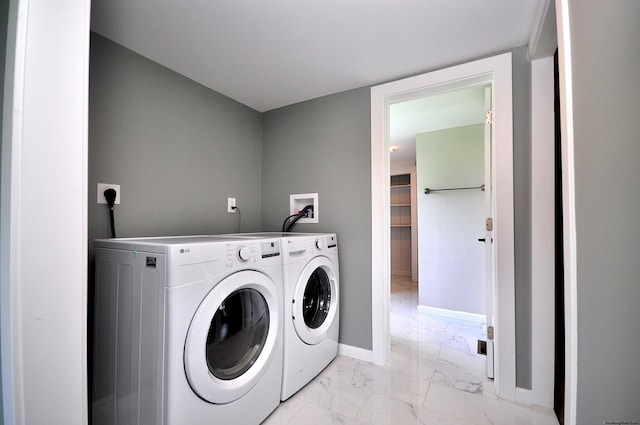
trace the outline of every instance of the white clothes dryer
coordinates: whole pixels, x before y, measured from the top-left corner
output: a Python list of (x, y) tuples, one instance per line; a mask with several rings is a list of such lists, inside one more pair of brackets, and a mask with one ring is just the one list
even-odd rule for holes
[(286, 400), (303, 387), (322, 371), (337, 355), (339, 331), (339, 267), (337, 238), (335, 234), (293, 234), (282, 238), (283, 283), (284, 291), (284, 355), (281, 400)]
[(284, 353), (281, 401), (286, 400), (303, 387), (322, 371), (337, 355), (339, 331), (339, 267), (337, 238), (335, 234), (285, 232), (287, 233), (266, 232), (225, 235), (253, 239), (280, 237), (282, 242), (283, 285), (284, 291)]
[(250, 240), (237, 238), (184, 237), (96, 240), (95, 321), (92, 396), (92, 424), (153, 424), (162, 425), (259, 424), (279, 405), (282, 374), (283, 321), (281, 239)]

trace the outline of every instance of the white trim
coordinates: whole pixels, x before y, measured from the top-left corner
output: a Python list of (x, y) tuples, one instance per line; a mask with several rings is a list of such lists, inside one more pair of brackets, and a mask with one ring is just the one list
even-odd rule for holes
[(531, 198), (532, 218), (531, 226), (532, 250), (531, 280), (532, 284), (532, 391), (534, 404), (552, 408), (554, 404), (555, 290), (555, 226), (554, 145), (555, 137), (554, 114), (554, 62), (553, 57), (542, 58), (531, 61), (532, 77), (532, 139), (531, 156), (532, 188)]
[(495, 156), (494, 191), (496, 204), (494, 220), (494, 239), (496, 243), (496, 294), (495, 299), (496, 349), (496, 389), (499, 397), (511, 400), (515, 399), (515, 287), (513, 171), (512, 53), (507, 53), (489, 58), (374, 87), (371, 91), (372, 237), (372, 349), (375, 363), (383, 365), (388, 361), (390, 344), (389, 327), (389, 302), (390, 286), (389, 263), (389, 158), (388, 121), (388, 108), (391, 103), (478, 84), (493, 83), (494, 95), (495, 130), (493, 136)]
[(2, 345), (2, 361), (3, 423), (12, 424), (24, 424), (24, 384), (22, 350), (23, 342), (20, 286), (15, 283), (20, 281), (20, 252), (20, 230), (22, 183), (20, 168), (22, 162), (24, 93), (29, 0), (10, 2), (9, 9), (6, 53), (3, 120), (2, 155), (2, 195), (0, 207), (2, 212), (0, 256), (2, 275), (0, 275), (2, 296)]
[(557, 46), (557, 35), (555, 15), (555, 2), (552, 0), (542, 0), (538, 5), (538, 7), (528, 46), (528, 56), (530, 60), (537, 59), (545, 57), (552, 56)]
[(428, 306), (418, 305), (417, 310), (425, 314), (442, 317), (459, 320), (477, 323), (482, 324), (486, 324), (486, 315), (479, 314), (460, 311), (449, 310), (440, 308), (432, 307)]
[(349, 357), (359, 360), (368, 362), (373, 363), (373, 351), (349, 345), (338, 343), (338, 354)]
[(389, 314), (390, 298), (389, 294), (390, 288), (390, 185), (389, 141), (389, 129), (383, 125), (389, 120), (389, 109), (385, 101), (384, 94), (375, 94), (375, 86), (371, 91), (371, 123), (372, 127), (371, 138), (371, 173), (372, 206), (371, 210), (372, 224), (372, 362), (378, 365), (386, 365), (390, 357)]
[(529, 58), (534, 58), (541, 36), (544, 31), (545, 20), (547, 15), (547, 11), (552, 0), (541, 0), (538, 4), (534, 21), (532, 28), (528, 45), (528, 54)]
[(570, 23), (568, 0), (559, 0), (556, 8), (558, 28), (559, 73), (561, 98), (562, 158), (564, 265), (565, 327), (565, 415), (564, 420), (566, 425), (575, 425), (577, 417), (577, 376), (578, 354), (577, 309), (577, 270), (575, 192), (574, 133), (571, 46)]
[[(2, 147), (2, 276), (2, 314), (3, 422), (15, 424), (39, 423), (54, 417), (58, 423), (86, 424), (88, 420), (86, 330), (87, 302), (87, 232), (88, 104), (90, 0), (64, 2), (64, 7), (47, 2), (15, 0), (10, 2), (8, 28), (5, 102)], [(42, 191), (43, 183), (52, 181), (66, 190), (63, 203), (56, 191)], [(47, 356), (49, 363), (42, 363), (40, 346), (54, 347)], [(43, 205), (57, 205), (53, 208), (43, 209)], [(62, 381), (65, 391), (57, 391)], [(56, 45), (55, 51), (45, 46)]]
[(524, 388), (516, 387), (516, 392), (515, 390), (516, 398), (515, 402), (528, 406), (532, 406), (532, 391)]

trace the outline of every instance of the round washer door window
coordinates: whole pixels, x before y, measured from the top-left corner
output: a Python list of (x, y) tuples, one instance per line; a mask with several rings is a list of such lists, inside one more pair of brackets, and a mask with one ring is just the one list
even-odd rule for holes
[(255, 362), (263, 350), (269, 332), (269, 309), (266, 301), (260, 292), (253, 288), (243, 288), (235, 291), (226, 298), (217, 309), (211, 322), (206, 343), (206, 359), (209, 370), (217, 379), (228, 380), (236, 379), (247, 371)]
[(327, 331), (333, 322), (338, 307), (337, 275), (334, 271), (332, 262), (328, 258), (320, 256), (312, 259), (305, 267), (299, 277), (294, 293), (293, 304), (293, 323), (297, 334), (306, 344), (315, 345), (322, 341), (326, 336)]
[(253, 271), (241, 271), (226, 278), (213, 288), (202, 302), (192, 320), (186, 339), (184, 357), (185, 372), (192, 388), (201, 398), (212, 403), (227, 403), (242, 397), (259, 381), (269, 363), (274, 351), (280, 312), (277, 305), (278, 295), (276, 286), (266, 275)]

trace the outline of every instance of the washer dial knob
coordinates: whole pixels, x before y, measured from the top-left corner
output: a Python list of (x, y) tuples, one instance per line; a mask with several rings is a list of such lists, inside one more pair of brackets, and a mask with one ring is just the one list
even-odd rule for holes
[(237, 252), (238, 259), (243, 262), (244, 262), (248, 261), (251, 257), (251, 251), (249, 247), (243, 246), (238, 249)]

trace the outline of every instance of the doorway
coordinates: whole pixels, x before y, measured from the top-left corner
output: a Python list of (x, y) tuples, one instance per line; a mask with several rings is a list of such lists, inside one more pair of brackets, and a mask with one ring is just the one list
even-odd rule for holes
[[(477, 354), (477, 340), (486, 340), (486, 306), (485, 269), (491, 267), (485, 260), (485, 217), (491, 212), (484, 209), (491, 197), (489, 172), (485, 174), (485, 168), (490, 169), (490, 155), (485, 155), (485, 145), (490, 146), (490, 124), (486, 124), (485, 113), (490, 103), (491, 85), (479, 85), (396, 103), (390, 106), (390, 157), (391, 281), (390, 308), (391, 354), (394, 361), (401, 354), (412, 353), (419, 357), (429, 359), (442, 376), (471, 392), (482, 392), (484, 376), (494, 377), (486, 367), (486, 357)], [(448, 367), (441, 367), (443, 361), (448, 364), (453, 349), (456, 354), (456, 369), (466, 377), (462, 380), (451, 378)], [(447, 333), (447, 346), (438, 338)], [(429, 186), (434, 190), (428, 194), (423, 189)], [(470, 189), (461, 186), (475, 186)]]
[(489, 83), (493, 86), (494, 114), (499, 114), (492, 137), (494, 170), (492, 179), (495, 190), (494, 238), (496, 246), (494, 263), (496, 272), (493, 281), (495, 289), (492, 299), (494, 310), (490, 320), (496, 320), (496, 391), (501, 398), (515, 399), (515, 315), (513, 298), (514, 292), (513, 153), (511, 63), (511, 53), (505, 54), (386, 84), (372, 88), (372, 112), (371, 116), (372, 132), (371, 154), (372, 164), (372, 257), (377, 260), (372, 262), (373, 359), (376, 364), (386, 364), (390, 357), (389, 312), (390, 283), (389, 250), (390, 227), (389, 212), (389, 106), (395, 103), (462, 88)]

